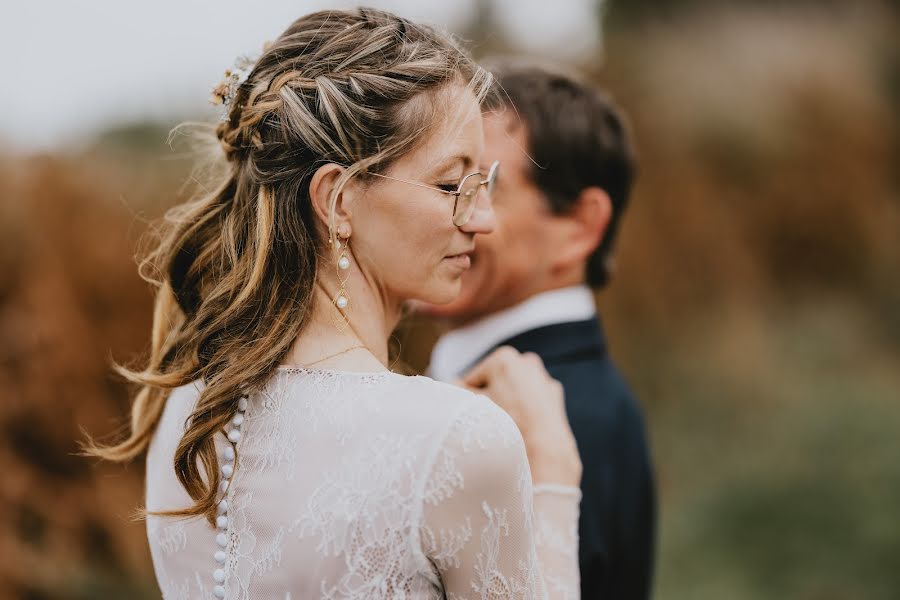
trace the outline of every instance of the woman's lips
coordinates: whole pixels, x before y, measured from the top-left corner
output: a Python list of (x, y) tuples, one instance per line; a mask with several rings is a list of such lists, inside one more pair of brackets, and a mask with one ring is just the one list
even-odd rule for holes
[(448, 256), (443, 260), (449, 261), (452, 265), (461, 269), (462, 270), (468, 269), (471, 265), (471, 259), (470, 255), (466, 253)]

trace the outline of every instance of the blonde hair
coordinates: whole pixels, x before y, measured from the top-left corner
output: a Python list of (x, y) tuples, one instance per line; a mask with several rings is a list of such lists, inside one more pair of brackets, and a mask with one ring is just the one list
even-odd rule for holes
[(454, 83), (469, 87), (481, 101), (488, 93), (491, 79), (448, 35), (380, 10), (362, 8), (345, 11), (321, 11), (297, 19), (263, 53), (228, 105), (228, 115), (214, 130), (228, 162), (226, 174), (211, 193), (171, 210), (161, 237), (140, 268), (157, 287), (149, 359), (142, 370), (116, 369), (139, 387), (132, 406), (130, 432), (123, 441), (106, 447), (87, 439), (86, 453), (115, 461), (129, 461), (146, 451), (172, 389), (200, 379), (204, 385), (175, 454), (173, 468), (195, 505), (160, 515), (203, 516), (214, 522), (220, 478), (214, 440), (236, 413), (239, 398), (263, 383), (291, 348), (293, 341), (308, 321), (319, 253), (324, 240), (317, 236), (309, 193), (310, 178), (320, 165), (330, 162), (348, 165), (332, 194), (331, 204), (350, 178), (382, 170), (421, 141), (440, 117), (439, 91)]

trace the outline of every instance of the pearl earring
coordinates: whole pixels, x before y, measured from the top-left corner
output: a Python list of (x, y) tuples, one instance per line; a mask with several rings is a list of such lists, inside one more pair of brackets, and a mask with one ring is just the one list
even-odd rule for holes
[[(340, 253), (336, 263), (337, 269), (336, 271), (340, 287), (334, 301), (335, 306), (340, 310), (347, 310), (350, 306), (350, 301), (345, 287), (349, 277), (349, 270), (351, 263), (346, 251), (349, 243), (349, 235), (343, 235), (347, 232), (344, 228), (340, 228), (337, 237), (337, 249)], [(344, 236), (344, 244), (341, 243), (341, 236)]]

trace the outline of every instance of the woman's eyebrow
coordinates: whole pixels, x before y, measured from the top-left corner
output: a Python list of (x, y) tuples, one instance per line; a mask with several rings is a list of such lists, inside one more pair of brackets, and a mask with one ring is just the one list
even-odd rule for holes
[(463, 162), (463, 169), (467, 168), (473, 164), (473, 160), (467, 155), (458, 155), (447, 158), (443, 161), (434, 169), (434, 174), (443, 173), (459, 162)]

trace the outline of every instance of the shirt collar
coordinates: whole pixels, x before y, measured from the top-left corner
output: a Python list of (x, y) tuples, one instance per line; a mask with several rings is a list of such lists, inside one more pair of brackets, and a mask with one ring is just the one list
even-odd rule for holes
[(596, 309), (592, 291), (587, 285), (578, 285), (539, 293), (512, 307), (494, 313), (465, 326), (451, 331), (440, 338), (432, 351), (429, 376), (441, 381), (451, 381), (459, 377), (463, 371), (497, 345), (512, 337), (535, 328), (562, 323), (587, 320), (596, 317)]

